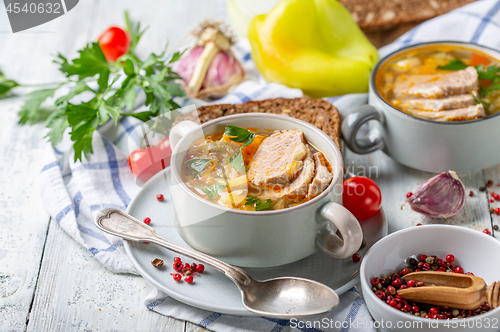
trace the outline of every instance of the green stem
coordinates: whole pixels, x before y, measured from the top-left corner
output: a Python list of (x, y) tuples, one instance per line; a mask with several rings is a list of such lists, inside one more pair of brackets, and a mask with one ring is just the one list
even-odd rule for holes
[(49, 82), (51, 83), (47, 83), (29, 84), (19, 84), (19, 87), (41, 87), (48, 86), (61, 85), (67, 82)]

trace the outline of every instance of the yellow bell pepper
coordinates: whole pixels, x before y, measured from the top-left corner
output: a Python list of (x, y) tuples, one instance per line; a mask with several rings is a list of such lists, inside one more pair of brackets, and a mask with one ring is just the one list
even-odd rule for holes
[(317, 98), (352, 93), (367, 92), (370, 73), (379, 58), (376, 48), (371, 44), (352, 18), (349, 12), (337, 0), (282, 0), (267, 14), (254, 17), (249, 26), (248, 35), (252, 48), (252, 57), (259, 70), (266, 80), (283, 84), (290, 87), (302, 89), (305, 94)]

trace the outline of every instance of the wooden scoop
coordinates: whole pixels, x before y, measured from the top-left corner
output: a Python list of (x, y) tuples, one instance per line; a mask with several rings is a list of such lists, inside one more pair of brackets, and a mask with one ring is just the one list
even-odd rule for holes
[(425, 286), (408, 288), (396, 291), (398, 295), (407, 300), (468, 310), (476, 309), (486, 302), (494, 309), (499, 306), (500, 302), (499, 296), (500, 282), (495, 282), (488, 287), (483, 279), (475, 276), (447, 272), (429, 271), (421, 271), (408, 274), (402, 277), (407, 281), (410, 280), (425, 282)]

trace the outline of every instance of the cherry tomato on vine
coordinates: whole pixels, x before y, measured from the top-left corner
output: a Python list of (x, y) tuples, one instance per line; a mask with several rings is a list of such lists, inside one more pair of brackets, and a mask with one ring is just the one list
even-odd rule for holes
[(129, 48), (130, 44), (130, 38), (127, 32), (122, 29), (118, 27), (110, 27), (100, 36), (98, 40), (105, 57), (109, 61), (115, 61), (119, 57), (127, 52)]
[(128, 163), (129, 161), (129, 166), (136, 179), (145, 182), (151, 178), (151, 177), (170, 165), (170, 159), (172, 152), (170, 147), (169, 138), (167, 137), (156, 146), (151, 146), (143, 149), (141, 148), (134, 150), (129, 156)]
[(380, 189), (374, 181), (366, 177), (359, 176), (347, 179), (343, 184), (343, 206), (347, 209), (359, 220), (363, 220), (371, 218), (380, 210), (382, 198)]

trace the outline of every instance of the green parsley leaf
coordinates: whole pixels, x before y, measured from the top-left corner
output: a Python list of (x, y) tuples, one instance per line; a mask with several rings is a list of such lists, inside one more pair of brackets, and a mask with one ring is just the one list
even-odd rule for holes
[(124, 14), (125, 17), (126, 27), (130, 37), (131, 41), (129, 48), (129, 53), (131, 54), (134, 52), (137, 45), (140, 39), (144, 33), (147, 29), (141, 30), (139, 21), (137, 24), (133, 24), (129, 18), (128, 13), (126, 10)]
[(480, 97), (483, 98), (488, 96), (499, 90), (500, 90), (500, 84), (496, 83), (498, 84), (493, 84), (489, 86), (484, 86), (480, 85), (479, 94)]
[(245, 205), (248, 206), (254, 206), (259, 200), (256, 196), (252, 195), (248, 195), (246, 196)]
[(245, 143), (240, 147), (242, 148), (252, 142), (255, 136), (255, 134), (245, 129), (238, 127), (230, 125), (227, 125), (225, 129), (224, 134), (227, 136), (233, 141), (240, 143)]
[(149, 111), (142, 111), (144, 112), (130, 113), (121, 113), (121, 116), (130, 116), (138, 119), (144, 122), (146, 122), (152, 119), (156, 116), (155, 112)]
[(83, 81), (78, 81), (75, 86), (71, 89), (69, 93), (57, 99), (55, 102), (56, 105), (61, 105), (70, 102), (71, 99), (76, 96), (86, 91), (95, 92)]
[(100, 74), (99, 81), (100, 90), (105, 90), (101, 87), (107, 85), (110, 71), (110, 63), (108, 63), (98, 43), (95, 42), (88, 45), (83, 49), (79, 51), (79, 57), (74, 59), (70, 62), (60, 54), (59, 58), (63, 61), (59, 62), (61, 72), (65, 73), (68, 77), (76, 75), (81, 79), (88, 77), (93, 77)]
[(54, 146), (55, 146), (62, 141), (63, 135), (65, 131), (69, 126), (69, 124), (66, 116), (64, 113), (65, 109), (59, 109), (52, 113), (47, 120), (47, 126), (50, 130), (44, 138), (48, 138), (49, 142)]
[(208, 195), (209, 200), (214, 200), (219, 196), (220, 192), (226, 188), (226, 185), (214, 185), (210, 186), (200, 186), (194, 187), (201, 190), (206, 194)]
[(106, 103), (101, 104), (98, 109), (99, 113), (100, 120), (101, 120), (99, 124), (101, 125), (103, 124), (111, 117), (116, 125), (118, 121), (118, 119), (120, 115), (120, 107), (109, 105)]
[(256, 211), (259, 211), (272, 210), (272, 203), (271, 199), (267, 199), (266, 201), (260, 201), (256, 203), (255, 207)]
[(468, 67), (469, 66), (462, 61), (458, 59), (453, 59), (446, 65), (442, 66), (438, 66), (437, 69), (444, 70), (459, 70), (464, 69)]
[(474, 100), (474, 104), (482, 104), (485, 110), (487, 111), (489, 109), (490, 105), (490, 104), (484, 101), (477, 97), (474, 93), (470, 92), (469, 92), (472, 96)]
[(247, 195), (246, 198), (245, 205), (248, 206), (254, 206), (256, 211), (259, 211), (272, 210), (272, 200), (268, 199), (264, 201), (259, 200), (256, 196), (252, 195)]
[(16, 82), (5, 77), (2, 71), (0, 71), (0, 96), (3, 95), (9, 91), (13, 88), (18, 86), (20, 85)]
[(203, 172), (206, 166), (210, 163), (216, 161), (212, 159), (193, 158), (193, 159), (188, 160), (184, 163), (188, 164), (189, 163), (192, 169), (191, 171), (195, 179), (199, 174)]
[(40, 106), (45, 100), (53, 95), (56, 89), (57, 88), (47, 89), (37, 90), (32, 92), (28, 94), (28, 98), (25, 102), (18, 114), (20, 117), (19, 124), (33, 124), (37, 122), (40, 108)]
[(477, 72), (478, 72), (478, 76), (479, 80), (492, 80), (492, 81), (498, 78), (498, 75), (500, 71), (500, 67), (498, 67), (495, 65), (488, 66), (485, 70), (483, 64), (479, 64), (479, 65), (475, 67)]
[(176, 52), (174, 53), (169, 61), (169, 64), (175, 62), (179, 60), (186, 50), (185, 50), (181, 52)]
[(93, 104), (95, 100), (90, 101), (90, 102), (77, 105), (69, 104), (65, 112), (68, 122), (72, 129), (71, 133), (71, 140), (75, 142), (73, 146), (75, 153), (75, 162), (82, 158), (82, 153), (87, 157), (93, 152), (92, 147), (92, 137), (93, 133), (98, 126), (100, 121), (99, 120), (98, 111)]
[(245, 173), (245, 169), (244, 160), (241, 151), (241, 149), (239, 149), (237, 153), (232, 157), (229, 158), (229, 162), (230, 166), (237, 170), (237, 171), (241, 173)]

